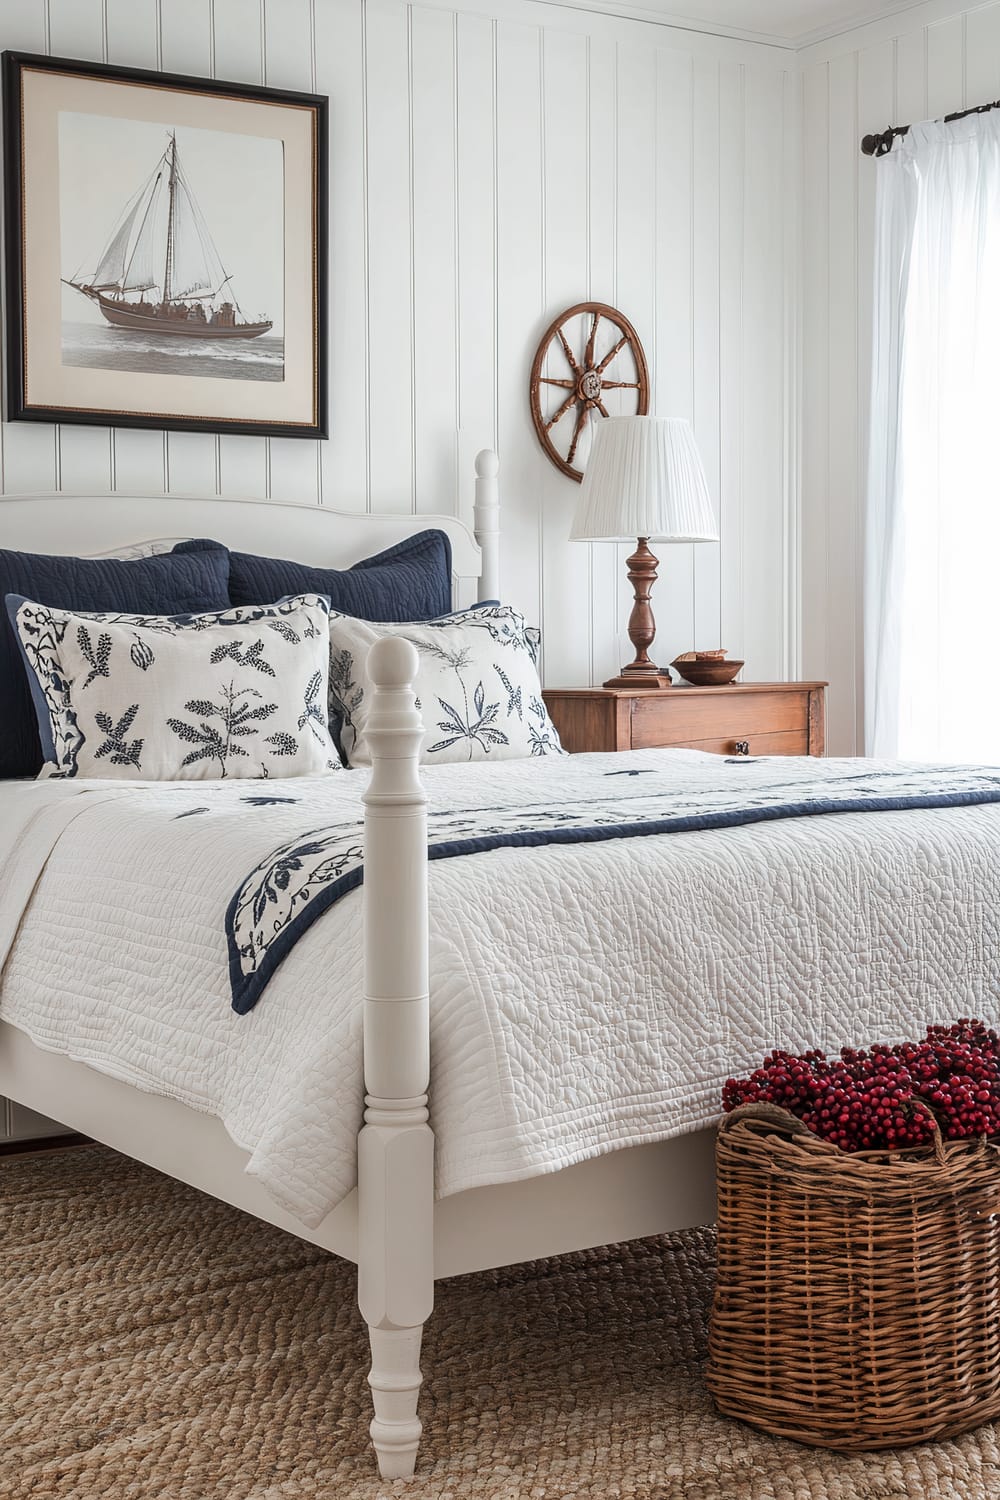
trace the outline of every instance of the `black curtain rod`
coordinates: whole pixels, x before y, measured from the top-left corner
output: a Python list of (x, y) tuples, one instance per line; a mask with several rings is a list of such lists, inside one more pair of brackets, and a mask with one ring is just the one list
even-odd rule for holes
[[(882, 156), (890, 152), (895, 139), (905, 137), (911, 126), (891, 127), (884, 132), (865, 136), (861, 143), (861, 152), (867, 156)], [(984, 113), (1000, 108), (1000, 100), (950, 114), (944, 116), (945, 123), (965, 118), (972, 115)]]

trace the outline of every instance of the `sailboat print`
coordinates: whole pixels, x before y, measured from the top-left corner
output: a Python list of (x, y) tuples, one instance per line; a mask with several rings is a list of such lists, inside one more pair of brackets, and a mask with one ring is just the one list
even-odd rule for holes
[(203, 213), (181, 164), (175, 132), (171, 132), (170, 140), (147, 179), (125, 205), (90, 275), (79, 271), (65, 282), (97, 305), (106, 322), (118, 328), (188, 339), (249, 340), (270, 332), (274, 322), (264, 318), (254, 322), (245, 317), (232, 290), (232, 274), (225, 269)]

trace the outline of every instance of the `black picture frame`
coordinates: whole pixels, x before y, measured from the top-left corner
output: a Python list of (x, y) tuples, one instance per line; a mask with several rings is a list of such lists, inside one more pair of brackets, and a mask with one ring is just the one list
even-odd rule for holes
[[(328, 129), (329, 102), (326, 96), (186, 75), (114, 66), (9, 50), (2, 53), (4, 143), (3, 148), (5, 221), (4, 234), (6, 306), (6, 413), (9, 420), (167, 430), (324, 439), (328, 437)], [(220, 416), (39, 403), (28, 398), (27, 375), (31, 346), (29, 295), (25, 266), (27, 184), (25, 180), (24, 75), (27, 70), (112, 83), (132, 84), (164, 92), (229, 99), (309, 111), (311, 118), (311, 160), (308, 171), (311, 200), (312, 242), (311, 334), (312, 366), (309, 374), (313, 407), (307, 420), (265, 419)]]

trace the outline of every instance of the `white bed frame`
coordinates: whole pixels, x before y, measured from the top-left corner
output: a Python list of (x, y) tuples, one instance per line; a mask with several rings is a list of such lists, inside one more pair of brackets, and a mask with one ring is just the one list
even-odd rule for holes
[[(247, 1154), (233, 1143), (218, 1120), (168, 1098), (131, 1087), (66, 1056), (44, 1051), (8, 1023), (0, 1022), (0, 1094), (358, 1264), (359, 1305), (371, 1335), (372, 1441), (383, 1478), (412, 1475), (422, 1428), (417, 1414), (422, 1327), (432, 1310), (435, 1279), (711, 1222), (716, 1214), (711, 1131), (608, 1154), (549, 1175), (464, 1192), (435, 1202), (433, 1184), (434, 1140), (427, 1093), (430, 1078), (426, 818), (417, 754), (422, 729), (411, 689), (417, 654), (407, 642), (386, 639), (373, 648), (370, 666), (377, 689), (369, 728), (373, 765), (366, 801), (364, 1069), (367, 1108), (358, 1146), (358, 1187), (314, 1230), (283, 1212), (245, 1172)], [(446, 530), (452, 542), (457, 605), (499, 595), (498, 460), (484, 451), (476, 459), (475, 536), (454, 516), (341, 514), (319, 507), (176, 496), (62, 495), (9, 496), (0, 499), (0, 547), (90, 556), (164, 537), (209, 536), (243, 550), (340, 567), (430, 525)]]

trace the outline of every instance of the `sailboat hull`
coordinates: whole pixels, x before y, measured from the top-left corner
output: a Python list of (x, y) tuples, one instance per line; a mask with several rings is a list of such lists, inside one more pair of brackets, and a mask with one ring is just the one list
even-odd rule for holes
[(248, 339), (255, 338), (270, 331), (274, 324), (269, 321), (231, 326), (202, 323), (163, 315), (137, 312), (127, 305), (99, 295), (92, 296), (106, 320), (112, 325), (134, 331), (184, 338), (209, 339)]

